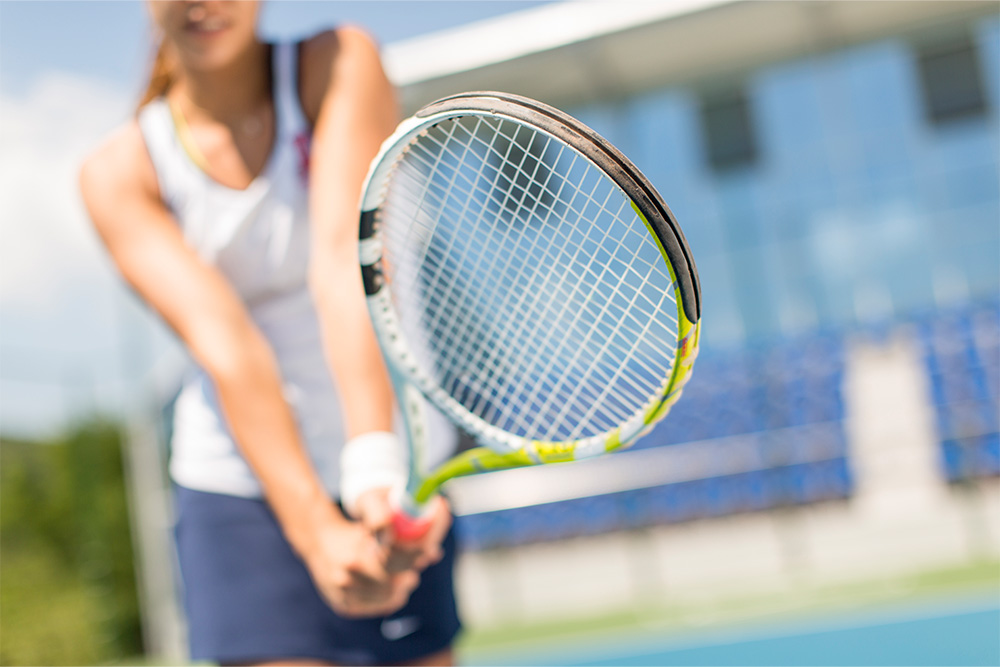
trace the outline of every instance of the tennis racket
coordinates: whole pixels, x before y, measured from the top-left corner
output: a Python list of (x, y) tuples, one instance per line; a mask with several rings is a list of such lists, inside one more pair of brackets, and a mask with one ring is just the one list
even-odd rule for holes
[[(371, 317), (404, 418), (409, 444), (409, 480), (394, 522), (397, 540), (417, 539), (427, 528), (419, 519), (421, 508), (448, 479), (480, 472), (589, 458), (631, 445), (669, 412), (690, 377), (700, 338), (700, 289), (695, 264), (678, 223), (653, 186), (625, 156), (581, 122), (541, 102), (505, 93), (477, 92), (445, 97), (419, 110), (386, 140), (366, 176), (359, 225), (361, 270)], [(429, 471), (425, 465), (425, 399), (479, 443)]]

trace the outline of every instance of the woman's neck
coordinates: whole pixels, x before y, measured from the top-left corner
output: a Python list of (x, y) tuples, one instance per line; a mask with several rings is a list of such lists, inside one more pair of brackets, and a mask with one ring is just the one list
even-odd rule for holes
[(252, 47), (226, 67), (208, 71), (182, 69), (182, 73), (167, 95), (188, 121), (211, 120), (233, 126), (271, 101), (270, 81), (271, 77), (269, 60), (270, 49), (267, 44), (255, 42)]

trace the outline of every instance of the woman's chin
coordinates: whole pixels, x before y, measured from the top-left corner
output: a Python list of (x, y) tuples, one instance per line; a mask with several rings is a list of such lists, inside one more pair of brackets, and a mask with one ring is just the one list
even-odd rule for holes
[(218, 39), (204, 38), (186, 44), (180, 57), (188, 69), (205, 73), (225, 70), (240, 58), (248, 46), (231, 39), (231, 35), (220, 35)]

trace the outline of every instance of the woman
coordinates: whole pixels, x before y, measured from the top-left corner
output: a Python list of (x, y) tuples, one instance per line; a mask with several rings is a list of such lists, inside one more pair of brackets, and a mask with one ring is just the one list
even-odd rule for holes
[[(357, 204), (366, 167), (398, 120), (394, 96), (371, 39), (354, 27), (325, 32), (296, 45), (267, 45), (256, 38), (256, 2), (152, 2), (149, 9), (163, 37), (147, 94), (137, 116), (84, 163), (80, 184), (91, 218), (124, 277), (179, 335), (202, 370), (178, 397), (170, 470), (178, 492), (177, 546), (184, 584), (192, 658), (227, 663), (331, 664), (336, 663), (450, 664), (450, 644), (458, 628), (451, 583), (450, 516), (442, 500), (432, 508), (433, 529), (419, 544), (387, 544), (374, 538), (389, 526), (388, 486), (399, 483), (403, 468), (391, 431), (391, 392), (366, 313), (356, 256)], [(354, 522), (333, 501), (340, 494)]]

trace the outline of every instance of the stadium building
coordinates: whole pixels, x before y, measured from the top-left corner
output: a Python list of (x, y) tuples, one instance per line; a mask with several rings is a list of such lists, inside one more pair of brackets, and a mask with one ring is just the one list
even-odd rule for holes
[(507, 471), (452, 485), (467, 553), (461, 568), (466, 613), (472, 623), (634, 603), (636, 599), (725, 589), (760, 589), (913, 570), (1000, 555), (1000, 425), (1000, 255), (1000, 11), (988, 2), (746, 2), (679, 0), (672, 2), (560, 2), (386, 46), (386, 63), (409, 112), (440, 96), (471, 90), (499, 90), (533, 97), (572, 113), (622, 149), (659, 188), (684, 229), (698, 265), (703, 289), (703, 353), (686, 393), (669, 418), (631, 452), (559, 469)]

